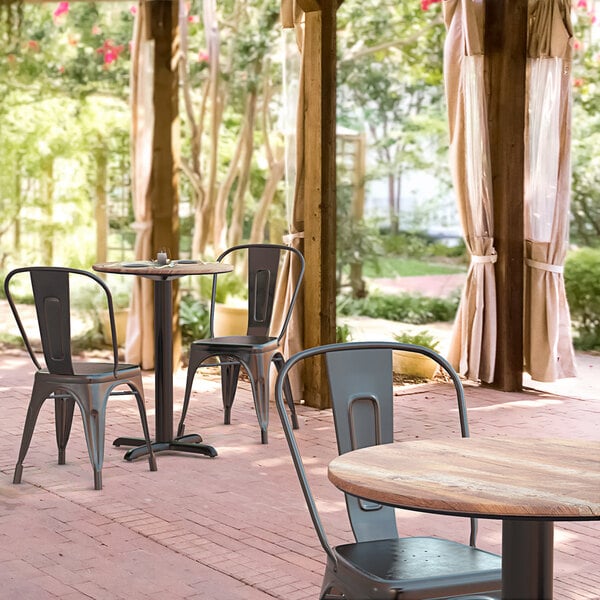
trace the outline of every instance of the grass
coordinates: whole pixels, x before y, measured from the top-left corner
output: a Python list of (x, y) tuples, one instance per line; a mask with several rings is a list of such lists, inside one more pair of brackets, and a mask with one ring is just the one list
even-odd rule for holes
[(377, 277), (381, 277), (439, 275), (461, 273), (466, 272), (466, 266), (461, 264), (455, 264), (426, 262), (421, 260), (410, 258), (388, 257), (379, 258), (377, 265), (370, 263), (365, 264), (363, 270), (363, 275), (370, 278)]

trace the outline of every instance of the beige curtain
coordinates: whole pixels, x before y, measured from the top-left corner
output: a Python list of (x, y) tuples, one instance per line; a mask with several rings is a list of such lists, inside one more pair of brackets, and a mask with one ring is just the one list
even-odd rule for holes
[(482, 0), (447, 0), (443, 5), (447, 36), (444, 49), (444, 71), (449, 123), (451, 168), (465, 242), (471, 258), (466, 282), (452, 333), (448, 359), (458, 372), (469, 379), (489, 382), (493, 381), (496, 349), (496, 297), (494, 265), (496, 258), (493, 236), (493, 205), (490, 174), (491, 175), (483, 63), (484, 6)]
[(570, 189), (571, 55), (572, 28), (570, 21), (571, 0), (529, 0), (528, 83), (525, 166), (525, 282), (524, 359), (525, 369), (535, 381), (550, 381), (576, 375), (571, 337), (570, 317), (564, 286), (563, 270), (568, 242)]
[[(135, 250), (135, 259), (151, 259), (152, 216), (148, 191), (152, 164), (154, 111), (153, 102), (153, 78), (154, 42), (146, 36), (147, 26), (145, 8), (145, 1), (140, 1), (135, 21), (132, 55), (131, 93), (132, 133), (132, 185), (133, 205), (135, 220), (133, 226), (136, 233)], [(138, 364), (144, 369), (152, 369), (154, 365), (153, 302), (153, 282), (147, 278), (133, 277), (132, 298), (127, 330), (125, 354), (127, 362)]]
[[(304, 56), (303, 51), (304, 29), (304, 13), (297, 5), (296, 0), (281, 0), (281, 22), (283, 28), (295, 28), (298, 47), (301, 57), (298, 97), (296, 131), (295, 180), (293, 201), (289, 211), (289, 234), (284, 237), (283, 242), (303, 252), (304, 248), (304, 135), (304, 101), (305, 97), (304, 80)], [(303, 349), (303, 331), (304, 315), (302, 290), (299, 295), (285, 336), (282, 345), (284, 356), (288, 358)], [(292, 282), (296, 280), (298, 275), (296, 265), (287, 258), (282, 270), (282, 276), (277, 286), (275, 307), (287, 305), (286, 299), (293, 293)], [(293, 398), (303, 398), (303, 386), (300, 372), (291, 373), (291, 382)], [(274, 316), (274, 327), (279, 328), (284, 316), (279, 310)]]

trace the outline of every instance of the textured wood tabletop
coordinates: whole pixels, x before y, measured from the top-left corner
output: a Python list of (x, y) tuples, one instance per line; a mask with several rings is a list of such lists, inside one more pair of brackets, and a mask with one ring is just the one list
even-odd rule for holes
[(495, 438), (476, 437), (447, 440), (417, 440), (364, 448), (335, 458), (329, 465), (328, 477), (337, 487), (351, 494), (395, 506), (429, 512), (497, 518), (505, 517), (558, 520), (600, 519), (600, 442), (561, 439)]
[(171, 261), (165, 265), (160, 265), (155, 261), (134, 260), (134, 261), (99, 263), (92, 265), (94, 271), (121, 274), (130, 274), (161, 279), (165, 279), (181, 277), (188, 275), (210, 274), (225, 273), (233, 270), (233, 266), (226, 263), (181, 260), (183, 261)]

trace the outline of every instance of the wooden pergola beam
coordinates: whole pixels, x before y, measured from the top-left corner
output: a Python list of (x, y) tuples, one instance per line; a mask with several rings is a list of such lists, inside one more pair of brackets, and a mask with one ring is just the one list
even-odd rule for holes
[(494, 229), (495, 245), (498, 255), (496, 267), (497, 328), (498, 335), (495, 374), (492, 385), (503, 391), (517, 391), (522, 389), (523, 365), (523, 294), (524, 288), (523, 269), (524, 227), (524, 142), (526, 95), (526, 60), (528, 0), (496, 0), (486, 3), (485, 51), (487, 80), (489, 92), (489, 132), (491, 152), (492, 185), (494, 204)]
[[(305, 172), (304, 223), (305, 227), (304, 252), (306, 263), (306, 274), (304, 282), (304, 344), (307, 348), (334, 342), (336, 319), (336, 89), (336, 3), (323, 1), (321, 10), (307, 13), (305, 17), (305, 32), (304, 53), (311, 58), (305, 61)], [(319, 408), (329, 407), (327, 377), (320, 361), (315, 361), (307, 365), (305, 376), (305, 400), (308, 405)]]
[[(164, 247), (168, 249), (172, 257), (179, 257), (179, 192), (180, 144), (178, 96), (178, 88), (179, 82), (177, 64), (173, 57), (179, 56), (178, 3), (171, 0), (152, 0), (144, 3), (150, 36), (154, 41), (154, 78), (153, 85), (154, 121), (152, 163), (149, 192), (153, 225), (152, 230), (152, 252), (154, 257), (160, 248)], [(173, 316), (173, 365), (179, 365), (181, 350), (181, 338), (178, 320), (178, 284), (174, 281)]]

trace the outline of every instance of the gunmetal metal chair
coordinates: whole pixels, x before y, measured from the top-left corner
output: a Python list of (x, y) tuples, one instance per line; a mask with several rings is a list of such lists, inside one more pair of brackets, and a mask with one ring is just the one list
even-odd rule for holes
[[(13, 484), (21, 483), (24, 462), (40, 410), (46, 399), (53, 399), (55, 404), (55, 424), (58, 449), (58, 464), (65, 464), (67, 444), (69, 440), (75, 404), (79, 406), (82, 415), (89, 456), (94, 472), (94, 489), (102, 489), (102, 469), (104, 453), (106, 404), (110, 396), (133, 395), (136, 399), (148, 452), (150, 471), (157, 471), (156, 463), (151, 444), (144, 402), (141, 372), (138, 365), (119, 363), (117, 340), (112, 297), (108, 286), (95, 275), (84, 270), (56, 267), (35, 266), (15, 269), (8, 274), (4, 282), (6, 296), (27, 350), (37, 370), (26, 417), (18, 459), (14, 473)], [(76, 360), (71, 350), (71, 291), (76, 280), (99, 286), (100, 297), (105, 296), (112, 336), (112, 362), (96, 362)], [(45, 363), (43, 367), (34, 351), (10, 288), (20, 280), (24, 283), (28, 276), (32, 288)], [(130, 389), (115, 389), (124, 385)]]
[(278, 376), (275, 391), (276, 404), (295, 467), (314, 527), (328, 558), (321, 591), (321, 599), (388, 600), (392, 599), (415, 600), (450, 598), (499, 598), (501, 587), (501, 557), (475, 548), (476, 521), (471, 519), (470, 545), (433, 537), (399, 537), (394, 508), (345, 494), (347, 511), (356, 542), (333, 547), (329, 544), (303, 464), (301, 454), (283, 404), (283, 389), (290, 370), (307, 359), (323, 356), (327, 369), (338, 449), (340, 454), (359, 448), (393, 441), (393, 384), (392, 353), (398, 350), (418, 353), (429, 357), (447, 372), (455, 386), (461, 434), (468, 437), (467, 415), (462, 385), (456, 373), (447, 361), (429, 349), (411, 344), (392, 342), (351, 342), (315, 347), (296, 354), (287, 361)]
[[(194, 376), (200, 366), (219, 366), (221, 370), (222, 392), (225, 424), (230, 424), (232, 405), (235, 397), (240, 369), (242, 365), (250, 380), (256, 412), (261, 431), (261, 443), (268, 443), (270, 364), (274, 363), (279, 371), (285, 361), (281, 349), (281, 341), (289, 323), (304, 274), (304, 258), (298, 250), (289, 246), (272, 244), (245, 244), (230, 248), (217, 257), (218, 262), (226, 261), (246, 263), (247, 273), (248, 321), (246, 334), (214, 337), (215, 309), (218, 293), (219, 284), (227, 278), (227, 274), (213, 276), (210, 312), (210, 337), (195, 341), (191, 344), (185, 394), (177, 436), (184, 436), (186, 416), (189, 404)], [(290, 276), (295, 276), (291, 293), (286, 294), (285, 306), (277, 308), (283, 317), (277, 333), (271, 332), (277, 281), (283, 264), (288, 265)], [(292, 416), (294, 429), (298, 424), (290, 387), (286, 385), (284, 390)], [(219, 357), (219, 362), (204, 362), (213, 357)], [(287, 255), (290, 262), (284, 263), (283, 259)]]

